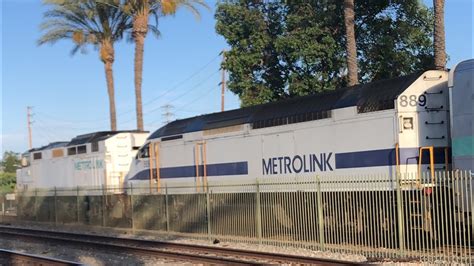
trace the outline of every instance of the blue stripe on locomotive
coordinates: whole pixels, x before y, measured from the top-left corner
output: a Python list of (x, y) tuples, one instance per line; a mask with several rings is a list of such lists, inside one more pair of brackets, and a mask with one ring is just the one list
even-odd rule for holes
[[(378, 150), (362, 151), (357, 152), (335, 153), (335, 168), (339, 169), (385, 166), (394, 166), (396, 163), (395, 155), (396, 153), (395, 149), (382, 149)], [(227, 163), (208, 164), (206, 168), (207, 172), (207, 176), (219, 176), (244, 175), (248, 175), (248, 162), (233, 162)], [(196, 176), (196, 165), (189, 166), (167, 167), (160, 168), (160, 178), (183, 178)], [(419, 156), (419, 148), (400, 148), (400, 165), (418, 164)], [(435, 164), (445, 164), (445, 159), (444, 148), (434, 148), (434, 160)], [(149, 180), (150, 169), (145, 169), (133, 176), (130, 180)], [(422, 164), (429, 164), (429, 155), (427, 151), (423, 153), (423, 159)], [(203, 165), (198, 166), (199, 176), (203, 176)], [(451, 154), (449, 150), (448, 159), (448, 163), (450, 163)]]
[[(335, 161), (336, 169), (338, 169), (368, 167), (385, 166), (394, 166), (396, 163), (396, 153), (395, 149), (383, 149), (379, 150), (363, 151), (358, 152), (336, 153), (335, 156)], [(419, 156), (419, 148), (400, 148), (400, 164), (403, 165), (418, 164)], [(434, 164), (445, 164), (445, 159), (444, 148), (434, 148)], [(427, 150), (423, 151), (422, 164), (429, 164), (429, 154)], [(448, 163), (452, 155), (448, 154)]]
[[(233, 162), (231, 163), (227, 163), (209, 164), (206, 166), (207, 176), (216, 176), (239, 175), (248, 175), (248, 162)], [(160, 168), (160, 178), (175, 178), (196, 177), (196, 165), (190, 166), (166, 167)], [(146, 169), (141, 171), (131, 178), (130, 180), (148, 180), (149, 178), (150, 169)], [(204, 169), (203, 165), (199, 165), (198, 169), (199, 173), (199, 176), (203, 176)]]

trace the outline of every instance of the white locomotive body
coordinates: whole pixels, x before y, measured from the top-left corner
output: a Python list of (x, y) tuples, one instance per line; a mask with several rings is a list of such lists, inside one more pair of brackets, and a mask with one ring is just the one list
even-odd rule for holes
[(122, 186), (124, 181), (123, 179), (129, 169), (130, 164), (138, 149), (144, 142), (148, 136), (148, 132), (126, 131), (109, 132), (96, 132), (75, 137), (69, 142), (55, 142), (40, 148), (32, 149), (23, 155), (22, 162), (23, 167), (17, 170), (17, 191), (24, 191), (38, 189), (52, 189), (55, 187), (65, 188), (84, 187), (113, 187), (117, 188)]
[[(318, 95), (295, 98), (289, 100), (174, 121), (152, 133), (137, 155), (126, 178), (128, 182), (139, 186), (185, 184), (200, 186), (204, 182), (221, 180), (243, 182), (275, 176), (296, 180), (317, 175), (331, 175), (338, 177), (361, 174), (382, 174), (395, 177), (396, 170), (403, 174), (424, 172), (446, 167), (449, 162), (449, 112), (448, 73), (444, 71), (428, 71), (423, 73), (365, 84)], [(415, 175), (411, 175), (412, 182), (423, 182)]]

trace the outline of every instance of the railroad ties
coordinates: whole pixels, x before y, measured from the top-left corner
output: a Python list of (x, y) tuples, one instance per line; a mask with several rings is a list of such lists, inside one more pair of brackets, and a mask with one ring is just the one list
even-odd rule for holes
[(0, 265), (38, 265), (65, 266), (69, 266), (84, 265), (79, 263), (47, 257), (30, 254), (22, 253), (4, 249), (0, 249)]
[(63, 244), (78, 244), (95, 248), (121, 252), (130, 254), (143, 255), (160, 258), (172, 259), (178, 261), (207, 264), (220, 265), (260, 265), (264, 264), (315, 265), (357, 265), (358, 263), (328, 259), (263, 252), (199, 245), (155, 241), (127, 238), (121, 238), (97, 235), (50, 231), (4, 226), (0, 226), (0, 235), (11, 236), (32, 241), (45, 241)]

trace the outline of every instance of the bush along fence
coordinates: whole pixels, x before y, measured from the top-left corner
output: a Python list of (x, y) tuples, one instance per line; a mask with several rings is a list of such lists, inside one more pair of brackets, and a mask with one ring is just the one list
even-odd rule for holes
[(254, 182), (240, 183), (233, 181), (213, 181), (201, 186), (178, 185), (157, 187), (95, 188), (84, 188), (44, 190), (17, 192), (15, 200), (16, 211), (9, 211), (17, 220), (64, 224), (75, 224), (110, 227), (127, 228), (134, 230), (151, 230), (168, 234), (204, 239), (307, 248), (316, 250), (360, 254), (368, 257), (421, 260), (431, 262), (444, 262), (473, 263), (474, 225), (474, 177), (472, 172), (431, 172), (419, 177), (415, 175), (403, 175), (317, 176), (298, 178), (261, 179)]

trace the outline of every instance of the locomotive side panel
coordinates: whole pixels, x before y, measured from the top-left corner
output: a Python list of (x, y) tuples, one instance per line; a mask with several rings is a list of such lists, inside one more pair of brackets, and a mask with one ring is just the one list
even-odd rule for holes
[[(395, 124), (394, 110), (389, 110), (371, 113), (356, 114), (351, 107), (339, 110), (333, 110), (336, 114), (340, 112), (339, 120), (331, 119), (307, 122), (294, 125), (286, 125), (255, 130), (221, 138), (216, 136), (190, 141), (176, 140), (159, 142), (159, 159), (160, 177), (164, 184), (197, 184), (202, 176), (202, 172), (196, 173), (196, 162), (201, 168), (205, 163), (208, 180), (212, 181), (241, 182), (247, 180), (252, 181), (258, 178), (270, 178), (277, 177), (286, 178), (313, 177), (317, 174), (331, 175), (336, 174), (355, 174), (364, 172), (365, 167), (371, 167), (371, 172), (388, 175), (392, 173), (394, 165)], [(149, 182), (149, 170), (147, 165), (146, 169), (136, 170), (134, 174), (129, 176), (132, 182), (140, 182), (142, 186)], [(384, 135), (379, 132), (376, 128), (384, 128)], [(350, 120), (347, 114), (353, 114)], [(142, 161), (149, 159), (143, 158), (137, 161)], [(371, 141), (360, 141), (366, 139)], [(137, 162), (133, 165), (141, 164)]]
[(450, 72), (450, 83), (452, 99), (452, 129), (453, 163), (455, 169), (469, 170), (474, 171), (474, 58), (460, 63)]
[[(318, 175), (354, 175), (358, 173), (366, 172), (369, 166), (371, 173), (390, 174), (394, 162), (391, 156), (395, 141), (394, 124), (394, 112), (390, 110), (367, 114), (355, 114), (353, 108), (349, 108), (332, 110), (336, 117), (329, 123), (308, 122), (306, 128), (301, 127), (289, 133), (276, 133), (272, 135), (265, 135), (263, 163), (261, 170), (266, 176), (311, 177)], [(384, 134), (380, 134), (380, 130), (373, 130), (376, 128), (384, 128)], [(351, 119), (346, 115), (352, 113)], [(281, 143), (284, 138), (286, 143)], [(338, 118), (345, 117), (339, 120)]]

